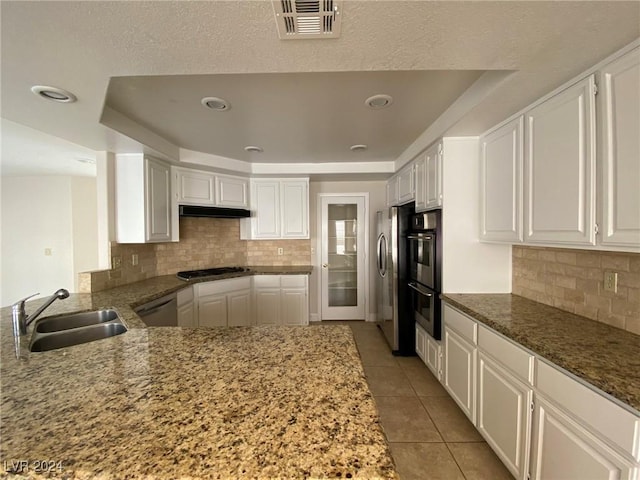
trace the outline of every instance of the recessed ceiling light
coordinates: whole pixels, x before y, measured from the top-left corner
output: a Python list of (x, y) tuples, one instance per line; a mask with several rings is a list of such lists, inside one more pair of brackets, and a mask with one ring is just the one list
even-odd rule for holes
[(56, 87), (48, 86), (36, 85), (31, 88), (31, 91), (35, 94), (45, 99), (54, 101), (62, 103), (71, 103), (77, 100), (76, 96), (69, 92), (65, 90)]
[(366, 99), (365, 105), (373, 109), (379, 109), (384, 108), (389, 106), (393, 103), (393, 99), (390, 95), (382, 94), (377, 94)]
[(249, 146), (244, 147), (244, 150), (248, 152), (255, 152), (259, 153), (263, 152), (263, 150), (262, 148), (257, 146), (253, 146), (249, 145)]
[(349, 148), (353, 151), (363, 151), (367, 149), (368, 148), (367, 145), (361, 144), (356, 144), (354, 145), (353, 145)]
[(202, 105), (216, 111), (223, 111), (230, 110), (231, 106), (228, 101), (218, 97), (204, 97), (201, 101)]

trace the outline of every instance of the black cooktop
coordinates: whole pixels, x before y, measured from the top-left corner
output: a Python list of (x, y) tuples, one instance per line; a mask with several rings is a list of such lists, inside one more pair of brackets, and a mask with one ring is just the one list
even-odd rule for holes
[(185, 280), (189, 280), (194, 278), (198, 278), (229, 273), (244, 272), (249, 270), (243, 267), (218, 267), (216, 268), (203, 269), (199, 270), (177, 272), (177, 277)]

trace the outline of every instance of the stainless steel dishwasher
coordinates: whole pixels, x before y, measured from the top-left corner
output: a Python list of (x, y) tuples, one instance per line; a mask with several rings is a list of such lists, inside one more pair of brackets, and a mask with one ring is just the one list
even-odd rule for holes
[(177, 326), (177, 304), (176, 293), (172, 293), (147, 303), (136, 308), (135, 311), (147, 326)]

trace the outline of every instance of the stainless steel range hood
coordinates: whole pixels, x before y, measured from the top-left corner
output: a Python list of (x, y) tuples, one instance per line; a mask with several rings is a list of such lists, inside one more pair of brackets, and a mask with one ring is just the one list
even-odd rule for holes
[(179, 215), (183, 217), (200, 217), (223, 218), (245, 218), (250, 217), (250, 211), (246, 209), (242, 209), (218, 207), (199, 206), (187, 205), (179, 205)]

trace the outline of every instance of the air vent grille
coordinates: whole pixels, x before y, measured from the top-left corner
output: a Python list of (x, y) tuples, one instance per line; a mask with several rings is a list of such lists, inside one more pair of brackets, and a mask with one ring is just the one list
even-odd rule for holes
[(342, 0), (273, 0), (273, 5), (280, 39), (307, 39), (336, 38), (340, 36)]

